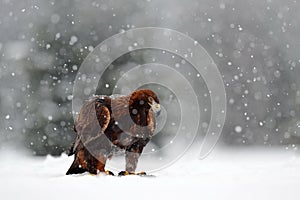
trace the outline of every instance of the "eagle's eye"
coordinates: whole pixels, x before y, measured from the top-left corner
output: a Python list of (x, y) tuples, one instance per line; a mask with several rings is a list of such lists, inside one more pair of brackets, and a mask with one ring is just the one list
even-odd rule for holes
[(151, 104), (154, 100), (153, 97), (149, 96), (151, 97), (148, 97), (149, 104), (150, 102)]

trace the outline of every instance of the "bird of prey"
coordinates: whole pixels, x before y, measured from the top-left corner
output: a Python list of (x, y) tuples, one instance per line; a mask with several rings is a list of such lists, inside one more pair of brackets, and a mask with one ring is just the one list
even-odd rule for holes
[[(135, 172), (140, 154), (142, 153), (143, 149), (153, 136), (156, 125), (156, 117), (160, 111), (160, 104), (157, 95), (152, 91), (148, 89), (141, 89), (133, 92), (129, 95), (125, 96), (104, 96), (100, 95), (92, 97), (84, 103), (74, 124), (74, 130), (78, 135), (69, 152), (69, 156), (74, 154), (74, 160), (66, 174), (77, 174), (87, 172), (94, 174), (101, 172), (112, 175), (112, 172), (105, 170), (105, 166), (107, 159), (111, 158), (114, 148), (117, 147), (125, 150), (126, 169), (118, 174), (121, 175), (135, 174)], [(139, 174), (145, 174), (143, 171)]]

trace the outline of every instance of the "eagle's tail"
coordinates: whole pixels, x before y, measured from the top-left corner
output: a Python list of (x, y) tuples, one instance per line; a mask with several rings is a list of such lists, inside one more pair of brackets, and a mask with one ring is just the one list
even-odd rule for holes
[[(75, 151), (75, 144), (76, 144), (78, 139), (78, 135), (77, 134), (76, 140), (72, 143), (71, 147), (66, 151), (68, 152), (66, 152), (68, 156), (70, 156), (74, 154), (75, 153), (74, 149)], [(75, 125), (73, 127), (74, 132), (77, 133), (77, 131)]]
[(76, 156), (72, 164), (66, 173), (66, 175), (75, 174), (80, 174), (85, 172), (88, 171), (80, 166), (80, 165), (77, 157)]
[(70, 156), (74, 154), (74, 148), (75, 142), (74, 142), (71, 147), (67, 150), (67, 155)]

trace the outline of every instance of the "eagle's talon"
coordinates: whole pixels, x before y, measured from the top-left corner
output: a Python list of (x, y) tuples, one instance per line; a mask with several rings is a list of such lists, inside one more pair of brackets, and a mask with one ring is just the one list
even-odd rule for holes
[(147, 173), (143, 171), (142, 172), (136, 173), (136, 175), (145, 176), (147, 175)]
[(118, 176), (122, 176), (131, 175), (135, 175), (135, 173), (130, 172), (126, 171), (122, 171), (118, 173)]
[(114, 173), (108, 170), (107, 171), (106, 169), (105, 174), (108, 175), (114, 176)]
[(142, 172), (144, 171), (137, 173), (125, 171), (120, 171), (122, 172), (119, 172), (118, 176), (134, 175), (145, 176), (147, 175), (146, 172)]

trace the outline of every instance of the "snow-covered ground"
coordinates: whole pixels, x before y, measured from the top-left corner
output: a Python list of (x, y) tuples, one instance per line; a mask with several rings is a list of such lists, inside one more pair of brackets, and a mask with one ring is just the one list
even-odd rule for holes
[(1, 199), (76, 199), (162, 199), (266, 199), (297, 199), (300, 185), (300, 157), (299, 153), (280, 149), (263, 149), (258, 150), (248, 149), (216, 149), (205, 160), (198, 160), (195, 151), (190, 151), (186, 155), (173, 165), (160, 171), (154, 172), (155, 177), (141, 177), (137, 176), (115, 177), (103, 175), (92, 176), (88, 174), (68, 176), (64, 174), (74, 158), (63, 155), (57, 158), (49, 156), (45, 158), (35, 158), (2, 152), (0, 156), (1, 161), (0, 170), (0, 177)]

